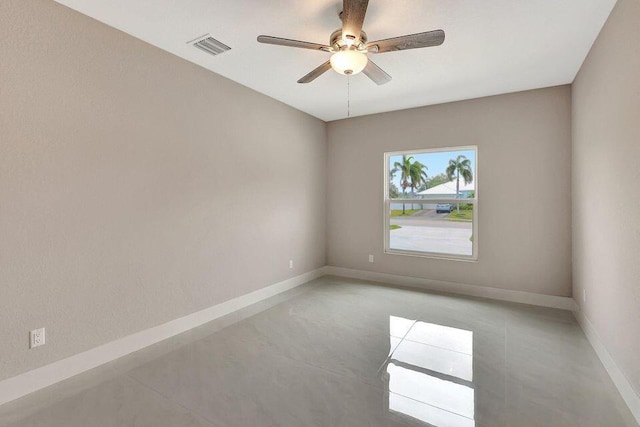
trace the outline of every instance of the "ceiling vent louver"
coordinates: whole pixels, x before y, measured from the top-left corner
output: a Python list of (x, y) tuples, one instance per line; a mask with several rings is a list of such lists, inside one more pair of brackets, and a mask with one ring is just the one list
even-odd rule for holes
[(207, 34), (196, 39), (186, 42), (200, 49), (203, 51), (215, 56), (225, 52), (231, 49), (230, 47), (219, 41), (215, 39), (208, 34)]

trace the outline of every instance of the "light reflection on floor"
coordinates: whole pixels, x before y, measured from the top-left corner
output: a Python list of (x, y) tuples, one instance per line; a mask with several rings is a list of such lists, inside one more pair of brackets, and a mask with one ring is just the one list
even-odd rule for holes
[(390, 343), (391, 353), (386, 368), (389, 396), (388, 401), (389, 411), (403, 414), (435, 426), (459, 426), (464, 427), (475, 426), (474, 416), (475, 392), (473, 385), (473, 332), (440, 325), (390, 316)]

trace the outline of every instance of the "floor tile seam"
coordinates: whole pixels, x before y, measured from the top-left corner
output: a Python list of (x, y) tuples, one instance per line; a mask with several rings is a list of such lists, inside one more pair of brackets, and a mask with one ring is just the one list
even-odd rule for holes
[(398, 360), (398, 359), (391, 358), (389, 362), (394, 364), (394, 366), (413, 371), (424, 375), (442, 380), (451, 383), (456, 384), (470, 388), (476, 390), (476, 386), (472, 380), (468, 380), (454, 375), (441, 372), (431, 369)]
[(463, 355), (468, 356), (473, 358), (473, 354), (467, 353), (460, 351), (454, 350), (447, 348), (431, 344), (429, 344), (422, 342), (410, 339), (405, 337), (401, 341), (401, 343), (405, 341), (418, 344), (423, 345), (434, 348), (436, 348), (444, 350)]
[[(325, 367), (317, 365), (306, 360), (292, 357), (284, 353), (279, 349), (273, 346), (272, 351), (273, 351), (280, 356), (295, 361), (302, 362), (310, 366), (324, 370), (330, 372), (340, 374), (339, 372), (331, 370)], [(384, 366), (389, 357), (397, 348), (402, 342), (411, 329), (415, 324), (418, 320), (413, 320), (411, 326), (401, 337), (394, 335), (387, 334), (380, 332), (379, 335), (380, 337), (395, 338), (399, 340), (398, 344), (393, 347), (390, 351), (389, 355), (385, 359), (381, 366)], [(308, 318), (303, 315), (301, 317), (305, 318), (305, 320), (313, 320), (312, 318)], [(210, 338), (207, 337), (203, 339)]]
[(324, 374), (340, 379), (345, 377), (345, 376), (361, 385), (371, 388), (378, 389), (379, 385), (360, 378), (359, 376), (350, 374), (346, 374), (342, 372), (332, 370), (323, 366), (320, 366), (305, 360), (292, 357), (285, 355), (276, 350), (276, 354), (281, 357), (290, 361), (300, 363), (308, 367), (319, 370)]
[[(349, 375), (352, 380), (364, 387), (372, 389), (380, 389), (384, 392), (391, 393), (398, 395), (411, 400), (458, 416), (474, 421), (474, 419), (468, 417), (435, 405), (424, 402), (396, 392), (389, 391), (388, 388), (382, 385), (378, 385), (362, 380), (358, 377)], [(319, 370), (328, 375), (339, 379), (345, 376), (342, 374), (303, 360), (292, 358), (286, 355), (277, 352), (278, 356), (288, 360), (294, 361)], [(385, 365), (389, 358), (385, 359)]]
[[(473, 421), (475, 421), (475, 419), (474, 418), (470, 418), (464, 415), (458, 413), (438, 406), (433, 404), (422, 401), (405, 395), (400, 393), (396, 392), (389, 391), (390, 394), (394, 394), (419, 403), (422, 404), (441, 410), (460, 417)], [(475, 410), (474, 408), (474, 412), (475, 414)]]
[[(497, 328), (501, 327), (505, 320), (504, 318), (500, 318), (496, 316), (495, 321), (500, 324), (494, 324), (490, 321), (488, 321), (477, 317), (473, 317), (478, 325), (478, 326), (482, 326), (493, 327)], [(429, 319), (424, 317), (424, 315), (419, 315), (416, 320), (420, 322), (433, 323), (433, 319)], [(466, 318), (459, 318), (457, 319), (453, 319), (459, 322), (464, 322)], [(442, 325), (452, 328), (462, 329), (455, 326)], [(449, 321), (447, 318), (445, 321)]]
[(321, 366), (301, 358), (293, 357), (283, 353), (280, 349), (275, 348), (271, 348), (268, 350), (278, 357), (284, 359), (288, 362), (292, 362), (304, 365), (304, 367), (315, 369), (338, 379), (343, 378), (346, 376), (351, 379), (364, 386), (377, 389), (378, 385), (368, 381), (360, 379), (360, 377), (355, 375), (347, 374), (338, 371), (332, 370), (324, 366)]
[[(13, 412), (22, 406), (21, 400), (26, 399), (35, 399), (35, 402), (31, 401), (27, 416), (32, 416), (52, 405), (44, 396), (48, 395), (55, 392), (55, 397), (54, 405), (66, 400), (82, 394), (98, 386), (107, 382), (120, 380), (124, 375), (109, 364), (113, 363), (109, 361), (106, 365), (99, 366), (43, 388), (35, 391), (12, 401), (7, 402), (0, 406), (0, 426), (5, 426), (5, 420), (14, 417)], [(97, 373), (100, 379), (94, 379), (90, 375), (100, 370), (105, 371), (101, 373)], [(9, 426), (18, 425), (14, 423)], [(36, 406), (35, 410), (32, 405)]]
[[(282, 352), (282, 350), (277, 348), (270, 348), (269, 351), (273, 354), (287, 361), (301, 364), (307, 367), (319, 370), (323, 373), (340, 378), (345, 377), (344, 373), (310, 362), (302, 358), (293, 357)], [(124, 372), (115, 371), (120, 375), (125, 375), (131, 378), (137, 382), (154, 391), (160, 395), (181, 406), (186, 409), (188, 409), (179, 403), (166, 396), (162, 392), (147, 384), (133, 375), (132, 371)], [(361, 379), (355, 375), (347, 374), (349, 378), (350, 378), (365, 386), (377, 389), (380, 385), (374, 382)], [(389, 357), (385, 358), (385, 364)], [(211, 422), (208, 418), (207, 421)]]
[(135, 377), (129, 373), (124, 373), (120, 374), (130, 379), (139, 385), (150, 391), (168, 402), (173, 405), (182, 409), (186, 411), (190, 414), (198, 419), (203, 420), (211, 426), (209, 427), (222, 427), (218, 424), (217, 424), (212, 420), (205, 416), (200, 414), (194, 410), (187, 407), (178, 401), (169, 396), (165, 395), (164, 393), (152, 386)]
[[(182, 408), (195, 416), (202, 419), (211, 425), (211, 427), (221, 427), (221, 426), (208, 418), (185, 406), (172, 398), (167, 396), (162, 392), (149, 385), (126, 372), (125, 375), (133, 380), (137, 383), (152, 391), (161, 397), (168, 400), (170, 403)], [(345, 375), (308, 362), (303, 360), (292, 358), (283, 354), (274, 351), (274, 354), (286, 360), (302, 364), (308, 367), (316, 369), (320, 371), (324, 374), (339, 380), (345, 377)], [(374, 384), (362, 380), (356, 376), (349, 375), (349, 378), (354, 382), (362, 386), (372, 390), (377, 390), (382, 389), (383, 393), (386, 389)]]
[[(413, 322), (411, 325), (400, 339), (398, 343), (389, 353), (381, 365), (376, 372), (376, 376), (379, 376), (382, 370), (387, 364), (391, 359), (392, 356), (397, 349), (402, 343), (405, 339), (408, 334), (415, 325), (417, 322), (417, 320), (413, 320)], [(400, 338), (395, 336), (394, 336), (394, 338)]]
[(389, 393), (388, 388), (380, 381), (376, 382), (365, 379), (361, 379), (359, 376), (347, 373), (347, 374), (331, 370), (304, 360), (296, 359), (277, 352), (276, 354), (281, 357), (290, 361), (301, 363), (306, 366), (321, 371), (322, 373), (340, 381), (341, 380), (346, 377), (354, 383), (365, 388), (376, 391), (380, 391), (383, 393)]

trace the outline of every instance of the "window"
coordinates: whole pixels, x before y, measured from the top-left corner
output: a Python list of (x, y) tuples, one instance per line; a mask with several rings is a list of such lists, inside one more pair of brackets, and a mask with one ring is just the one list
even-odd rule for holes
[(477, 260), (478, 237), (477, 228), (478, 202), (477, 169), (477, 147), (472, 146), (439, 149), (385, 153), (385, 187), (384, 191), (385, 229), (385, 253), (472, 261)]

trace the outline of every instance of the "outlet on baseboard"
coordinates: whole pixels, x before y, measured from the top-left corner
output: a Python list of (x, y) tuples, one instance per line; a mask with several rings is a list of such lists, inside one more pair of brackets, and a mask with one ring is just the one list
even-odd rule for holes
[(30, 331), (30, 348), (34, 348), (45, 344), (45, 328), (41, 328)]
[(371, 253), (369, 256), (369, 262), (372, 263), (374, 262), (374, 257)]
[(289, 269), (293, 269), (293, 260), (289, 260)]

